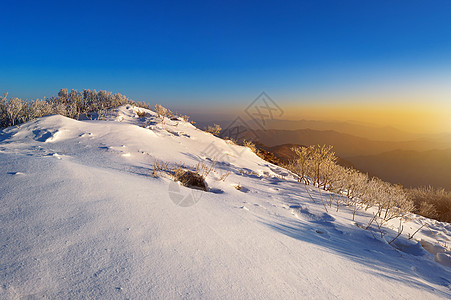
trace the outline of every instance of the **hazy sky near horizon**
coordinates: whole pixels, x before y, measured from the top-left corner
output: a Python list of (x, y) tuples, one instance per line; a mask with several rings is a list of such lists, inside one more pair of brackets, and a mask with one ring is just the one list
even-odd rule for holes
[(426, 1), (386, 1), (240, 1), (1, 1), (0, 8), (3, 13), (0, 19), (0, 93), (8, 92), (10, 96), (31, 99), (54, 95), (62, 88), (107, 90), (124, 94), (132, 98), (183, 110), (209, 113), (235, 111), (245, 107), (262, 91), (266, 91), (286, 112), (285, 117), (292, 119), (327, 119), (364, 121), (418, 131), (451, 131), (451, 18), (451, 2), (446, 0)]

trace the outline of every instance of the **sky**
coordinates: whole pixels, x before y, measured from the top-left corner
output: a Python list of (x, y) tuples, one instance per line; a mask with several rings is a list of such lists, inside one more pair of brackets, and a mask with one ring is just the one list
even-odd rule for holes
[(60, 88), (105, 90), (124, 94), (135, 100), (156, 103), (187, 112), (212, 114), (237, 111), (244, 108), (264, 90), (286, 111), (285, 119), (325, 119), (366, 121), (382, 125), (391, 125), (417, 131), (451, 131), (451, 58), (451, 2), (447, 0), (423, 1), (275, 1), (233, 1), (1, 1), (0, 36), (0, 93), (24, 99), (48, 97), (56, 94)]

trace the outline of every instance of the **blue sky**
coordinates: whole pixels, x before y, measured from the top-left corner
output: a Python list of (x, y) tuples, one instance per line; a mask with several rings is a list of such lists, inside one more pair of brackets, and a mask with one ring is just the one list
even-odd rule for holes
[(348, 97), (362, 101), (379, 101), (365, 95), (377, 92), (380, 101), (392, 94), (403, 95), (434, 92), (444, 99), (449, 95), (447, 87), (451, 72), (451, 1), (355, 1), (263, 1), (67, 1), (1, 1), (0, 6), (2, 13), (0, 20), (0, 92), (23, 98), (34, 98), (55, 95), (60, 88), (79, 89), (88, 88), (123, 93), (134, 99), (180, 107), (201, 106), (219, 107), (234, 106), (250, 101), (263, 90), (279, 101), (291, 105), (307, 103), (313, 101), (342, 101)]

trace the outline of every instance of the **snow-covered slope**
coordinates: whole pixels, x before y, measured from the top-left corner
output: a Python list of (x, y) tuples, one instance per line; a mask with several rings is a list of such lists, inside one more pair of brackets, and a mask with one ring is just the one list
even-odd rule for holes
[[(451, 225), (414, 216), (407, 222), (402, 236), (391, 245), (355, 225), (368, 223), (372, 212), (359, 212), (355, 224), (347, 207), (328, 207), (327, 213), (321, 202), (321, 197), (328, 197), (327, 193), (300, 184), (285, 170), (262, 160), (248, 149), (228, 143), (196, 128), (186, 121), (165, 119), (163, 124), (153, 112), (128, 106), (110, 112), (106, 121), (77, 121), (60, 116), (49, 116), (0, 132), (0, 299), (38, 298), (61, 299), (73, 298), (102, 299), (196, 298), (345, 299), (427, 299), (451, 297), (449, 257), (436, 242), (449, 243)], [(154, 173), (155, 161), (173, 166), (179, 163), (190, 168), (203, 161), (208, 166), (217, 161), (207, 179), (209, 191), (205, 192), (179, 186), (163, 171)], [(428, 223), (409, 241), (404, 233), (414, 233), (423, 223)], [(421, 240), (434, 255), (427, 253), (415, 239)], [(136, 111), (148, 112), (147, 117), (139, 118)], [(397, 234), (390, 230), (385, 239), (389, 240)]]

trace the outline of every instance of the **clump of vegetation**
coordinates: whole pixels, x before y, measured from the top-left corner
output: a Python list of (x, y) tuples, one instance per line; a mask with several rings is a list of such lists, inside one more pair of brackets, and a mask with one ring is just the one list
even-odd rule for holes
[(218, 136), (221, 132), (222, 129), (220, 125), (216, 124), (212, 125), (214, 126), (208, 126), (206, 130), (205, 131), (210, 133), (216, 136)]
[(218, 179), (218, 181), (222, 181), (225, 182), (225, 180), (226, 180), (229, 175), (230, 177), (231, 172), (229, 171), (227, 171), (227, 172), (221, 175)]
[(253, 152), (258, 155), (259, 153), (259, 151), (256, 146), (253, 142), (247, 140), (243, 140), (242, 144), (243, 146), (248, 148)]
[(214, 170), (215, 163), (214, 162), (210, 165), (203, 162), (199, 162), (193, 170), (189, 170), (181, 166), (177, 167), (172, 174), (174, 180), (179, 182), (183, 185), (192, 188), (208, 191), (208, 188), (205, 180), (210, 173)]
[(245, 147), (249, 148), (250, 150), (262, 159), (276, 165), (281, 165), (281, 161), (272, 153), (265, 150), (261, 148), (258, 148), (256, 144), (250, 141), (244, 139), (241, 144)]
[(152, 175), (153, 177), (157, 177), (160, 176), (161, 173), (167, 173), (171, 171), (168, 162), (158, 161), (160, 160), (155, 160), (154, 163)]
[(203, 178), (206, 178), (215, 168), (216, 162), (212, 161), (210, 165), (209, 165), (204, 162), (200, 162), (196, 165), (195, 170), (195, 172), (200, 174)]
[(205, 179), (214, 169), (215, 164), (213, 163), (209, 165), (203, 162), (199, 162), (194, 168), (189, 168), (182, 165), (170, 166), (168, 162), (163, 162), (155, 159), (152, 175), (154, 177), (158, 177), (164, 174), (170, 177), (174, 180), (179, 182), (184, 186), (205, 191), (208, 191), (208, 187)]
[(236, 139), (232, 138), (228, 138), (230, 137), (224, 139), (227, 144), (234, 145), (238, 145), (238, 143)]
[(140, 102), (136, 103), (125, 96), (118, 93), (114, 94), (106, 91), (100, 91), (85, 89), (81, 92), (76, 90), (71, 90), (70, 92), (66, 89), (61, 89), (57, 95), (47, 99), (38, 99), (30, 101), (24, 101), (18, 98), (13, 98), (7, 99), (7, 94), (0, 96), (0, 128), (3, 128), (16, 125), (41, 117), (54, 114), (59, 114), (74, 119), (99, 117), (105, 110), (128, 104), (144, 108), (151, 109), (146, 103)]
[(194, 121), (190, 121), (189, 118), (190, 120), (190, 116), (186, 115), (181, 115), (180, 117), (183, 121), (192, 123), (193, 125), (194, 123)]
[(284, 167), (285, 167), (282, 163), (280, 159), (275, 156), (272, 152), (266, 151), (262, 145), (258, 143), (256, 145), (254, 142), (244, 139), (239, 143), (237, 142), (239, 141), (233, 140), (234, 143), (238, 145), (238, 144), (248, 148), (254, 153), (262, 159), (276, 165), (280, 165)]
[(147, 116), (147, 113), (145, 111), (137, 110), (136, 113), (139, 118), (143, 118)]
[(414, 212), (429, 218), (433, 218), (442, 221), (447, 222), (451, 222), (451, 192), (446, 191), (443, 189), (437, 189), (433, 187), (429, 186), (427, 187), (423, 187), (408, 189), (406, 191), (409, 199), (414, 202), (416, 208), (415, 208)]
[(205, 191), (208, 191), (207, 186), (205, 180), (205, 179), (202, 175), (197, 172), (188, 170), (184, 170), (180, 168), (175, 170), (174, 174), (174, 178), (175, 180), (180, 182), (184, 186)]
[(154, 108), (155, 108), (155, 111), (163, 124), (164, 124), (164, 122), (165, 118), (172, 119), (175, 117), (174, 113), (170, 110), (166, 108), (159, 104), (156, 104)]

